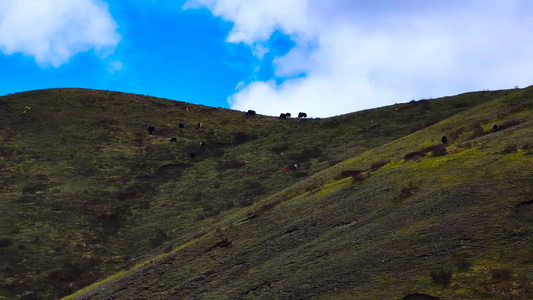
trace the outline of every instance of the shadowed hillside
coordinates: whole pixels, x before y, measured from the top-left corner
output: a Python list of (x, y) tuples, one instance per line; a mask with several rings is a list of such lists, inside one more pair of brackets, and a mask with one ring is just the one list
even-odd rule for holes
[[(531, 114), (533, 99), (530, 89), (471, 93), (439, 99), (416, 101), (324, 119), (281, 119), (130, 94), (78, 89), (57, 89), (22, 93), (0, 97), (0, 207), (4, 213), (0, 221), (0, 297), (37, 297), (51, 299), (67, 295), (101, 278), (113, 277), (83, 292), (90, 298), (114, 297), (179, 298), (235, 298), (258, 297), (266, 299), (320, 297), (327, 298), (399, 298), (418, 291), (453, 299), (481, 294), (491, 298), (531, 296), (531, 233), (532, 143)], [(448, 145), (438, 145), (443, 134), (448, 137)], [(452, 271), (448, 284), (446, 271)], [(146, 129), (156, 127), (152, 135)]]

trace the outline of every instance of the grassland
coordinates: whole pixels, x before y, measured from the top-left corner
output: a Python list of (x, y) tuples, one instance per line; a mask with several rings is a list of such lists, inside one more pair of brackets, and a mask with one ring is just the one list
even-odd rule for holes
[[(0, 97), (0, 155), (0, 238), (6, 241), (0, 248), (0, 298), (35, 297), (50, 299), (66, 296), (98, 280), (109, 278), (85, 289), (70, 298), (186, 298), (221, 299), (252, 298), (395, 299), (418, 291), (449, 299), (495, 298), (526, 299), (533, 297), (532, 255), (533, 185), (532, 125), (533, 89), (470, 93), (437, 99), (416, 101), (324, 119), (286, 120), (137, 95), (80, 89), (42, 90)], [(443, 270), (452, 272), (449, 284), (434, 277), (429, 273)], [(450, 140), (442, 151), (423, 150), (439, 143), (443, 134)], [(153, 135), (146, 133), (149, 126), (157, 128)], [(493, 124), (498, 124), (503, 129), (493, 133)], [(300, 168), (283, 171), (296, 163)], [(423, 152), (407, 159), (405, 154)]]

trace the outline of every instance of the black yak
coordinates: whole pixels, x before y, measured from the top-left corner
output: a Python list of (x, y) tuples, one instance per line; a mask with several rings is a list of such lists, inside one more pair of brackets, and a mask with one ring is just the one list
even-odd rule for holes
[(289, 118), (291, 117), (291, 113), (285, 113), (286, 117)]
[(256, 115), (256, 111), (252, 110), (248, 110), (245, 114), (247, 115), (254, 116)]
[(286, 119), (286, 115), (287, 114), (281, 113), (279, 117), (281, 119)]
[(148, 127), (147, 130), (150, 135), (152, 135), (155, 130), (155, 127)]
[(303, 112), (299, 112), (298, 117), (299, 118), (307, 118), (307, 114)]
[(184, 124), (183, 123), (179, 123), (179, 128), (184, 128)]
[(174, 137), (170, 139), (170, 142), (177, 142), (177, 138)]
[(443, 136), (441, 139), (441, 141), (443, 144), (447, 144), (448, 142), (448, 140), (446, 136)]

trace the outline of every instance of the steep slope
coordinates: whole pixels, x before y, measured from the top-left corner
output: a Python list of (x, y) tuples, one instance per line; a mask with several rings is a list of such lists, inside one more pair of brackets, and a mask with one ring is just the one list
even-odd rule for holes
[[(245, 115), (241, 112), (195, 105), (138, 95), (79, 89), (54, 89), (10, 95), (0, 98), (0, 208), (3, 213), (0, 223), (0, 296), (11, 298), (25, 293), (47, 299), (63, 296), (121, 269), (128, 269), (151, 257), (196, 240), (210, 243), (211, 231), (246, 217), (249, 209), (287, 194), (286, 188), (290, 187), (298, 193), (316, 179), (315, 174), (337, 163), (398, 139), (468, 109), (508, 94), (516, 94), (519, 90), (470, 93), (441, 99), (417, 101), (325, 119), (297, 120)], [(285, 173), (284, 169), (297, 163), (300, 169)], [(155, 130), (151, 136), (146, 129), (153, 126)], [(268, 236), (260, 229), (256, 234)], [(171, 137), (176, 137), (178, 142), (170, 142)]]
[[(221, 299), (249, 298), (274, 299), (301, 298), (338, 299), (398, 299), (410, 293), (421, 292), (447, 299), (531, 299), (533, 295), (532, 223), (533, 183), (533, 87), (480, 105), (417, 132), (363, 153), (316, 174), (258, 202), (253, 206), (219, 218), (212, 231), (207, 230), (164, 254), (139, 263), (130, 270), (103, 281), (73, 296), (77, 299), (98, 299), (102, 298)], [(444, 147), (439, 144), (443, 131), (450, 142)]]

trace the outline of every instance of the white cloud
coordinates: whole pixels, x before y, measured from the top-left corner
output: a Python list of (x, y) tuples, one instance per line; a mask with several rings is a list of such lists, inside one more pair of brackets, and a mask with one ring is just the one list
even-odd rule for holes
[[(251, 47), (265, 42), (276, 29), (290, 36), (296, 45), (290, 52), (274, 60), (275, 76), (288, 77), (280, 86), (271, 81), (254, 81), (239, 89), (228, 99), (232, 108), (241, 110), (254, 109), (261, 113), (275, 115), (287, 111), (305, 111), (312, 116), (327, 116), (421, 98), (442, 96), (475, 90), (508, 88), (533, 84), (533, 34), (533, 3), (526, 0), (475, 0), (471, 1), (447, 0), (430, 1), (418, 0), (393, 1), (311, 0), (189, 0), (183, 8), (207, 7), (213, 14), (233, 23), (233, 27), (227, 38), (227, 42), (247, 44)], [(304, 77), (293, 78), (304, 72)]]
[(108, 67), (108, 72), (112, 74), (113, 74), (118, 71), (120, 71), (123, 67), (123, 63), (119, 61), (110, 61)]
[(71, 57), (79, 53), (94, 49), (98, 54), (104, 57), (112, 53), (120, 40), (120, 36), (117, 32), (117, 25), (109, 13), (107, 4), (101, 0), (0, 0), (0, 50), (5, 54), (21, 53), (24, 55), (34, 57), (36, 62), (41, 66), (52, 66), (57, 67), (68, 62)]

